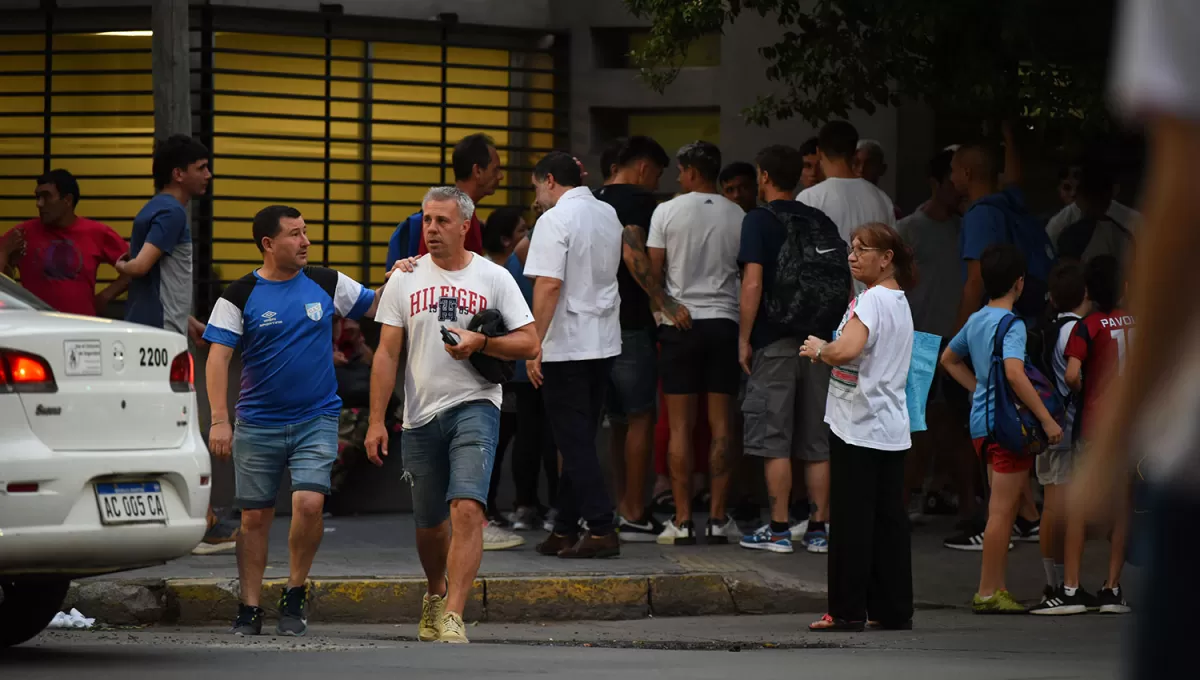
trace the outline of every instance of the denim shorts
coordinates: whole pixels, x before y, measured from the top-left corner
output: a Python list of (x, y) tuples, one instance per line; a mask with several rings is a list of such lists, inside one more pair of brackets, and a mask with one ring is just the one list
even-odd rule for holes
[(606, 407), (609, 418), (618, 422), (624, 422), (628, 416), (655, 412), (658, 400), (657, 351), (653, 328), (621, 331), (622, 345), (621, 353), (615, 359), (611, 371)]
[(290, 472), (292, 491), (311, 491), (328, 495), (330, 491), (331, 469), (337, 457), (339, 417), (335, 415), (321, 415), (307, 421), (283, 426), (258, 426), (238, 420), (235, 426), (232, 447), (235, 476), (235, 507), (247, 510), (274, 508), (284, 468)]
[(471, 499), (486, 507), (488, 493), (499, 430), (500, 412), (491, 401), (470, 401), (441, 411), (431, 421), (417, 428), (402, 430), (401, 453), (406, 474), (412, 485), (414, 520), (418, 528), (435, 528), (449, 518), (449, 503), (456, 499)]

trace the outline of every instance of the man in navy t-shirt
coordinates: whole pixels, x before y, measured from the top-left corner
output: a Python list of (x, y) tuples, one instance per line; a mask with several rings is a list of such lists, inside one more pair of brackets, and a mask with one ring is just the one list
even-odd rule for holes
[[(742, 547), (779, 553), (791, 553), (793, 534), (811, 553), (828, 552), (827, 519), (830, 488), (829, 431), (824, 419), (831, 368), (825, 364), (802, 361), (799, 355), (800, 339), (792, 330), (769, 319), (763, 301), (774, 295), (777, 263), (788, 236), (788, 227), (779, 215), (794, 214), (809, 220), (829, 220), (820, 210), (791, 199), (802, 177), (803, 152), (781, 144), (763, 149), (756, 158), (759, 196), (765, 206), (749, 211), (743, 220), (738, 259), (743, 268), (740, 297), (739, 362), (747, 376), (743, 403), (745, 455), (763, 458), (770, 505), (770, 523), (741, 539)], [(808, 495), (813, 507), (810, 516), (789, 521), (793, 457), (803, 464)]]
[[(264, 614), (259, 604), (267, 554), (267, 539), (283, 469), (290, 470), (293, 514), (288, 547), (293, 557), (289, 580), (279, 603), (278, 635), (303, 635), (306, 631), (306, 579), (323, 533), (322, 512), (337, 451), (340, 406), (333, 361), (332, 324), (334, 314), (353, 319), (375, 315), (377, 294), (335, 270), (307, 265), (308, 240), (304, 220), (295, 208), (275, 205), (262, 209), (253, 220), (253, 235), (264, 258), (262, 267), (229, 285), (213, 308), (204, 337), (211, 345), (207, 365), (208, 391), (212, 416), (209, 444), (212, 454), (224, 458), (233, 454), (237, 505), (242, 511), (242, 539), (239, 561), (242, 599), (232, 632), (239, 635), (259, 635)], [(241, 390), (236, 409), (236, 433), (231, 425), (226, 402), (229, 362), (235, 347), (242, 350)]]
[(117, 272), (131, 277), (127, 298), (125, 320), (188, 334), (192, 302), (192, 241), (187, 210), (189, 200), (205, 195), (212, 175), (209, 169), (209, 151), (203, 144), (185, 135), (175, 135), (159, 145), (155, 152), (153, 163), (154, 182), (157, 193), (135, 216), (130, 242), (130, 256), (116, 264)]

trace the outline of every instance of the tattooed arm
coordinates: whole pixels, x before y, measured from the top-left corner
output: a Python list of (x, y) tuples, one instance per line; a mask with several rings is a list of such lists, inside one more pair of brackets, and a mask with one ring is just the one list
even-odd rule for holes
[(687, 309), (665, 293), (661, 284), (661, 272), (655, 273), (646, 249), (643, 229), (636, 225), (625, 225), (622, 240), (623, 259), (631, 275), (640, 287), (644, 289), (650, 298), (652, 308), (662, 312), (673, 324), (682, 329), (688, 329), (691, 324), (690, 314)]

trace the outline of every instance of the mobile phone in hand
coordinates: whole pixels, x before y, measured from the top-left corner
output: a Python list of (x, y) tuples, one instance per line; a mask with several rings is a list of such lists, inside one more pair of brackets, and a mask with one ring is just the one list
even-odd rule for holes
[(445, 344), (456, 347), (459, 342), (459, 338), (448, 330), (445, 326), (441, 326), (441, 335)]

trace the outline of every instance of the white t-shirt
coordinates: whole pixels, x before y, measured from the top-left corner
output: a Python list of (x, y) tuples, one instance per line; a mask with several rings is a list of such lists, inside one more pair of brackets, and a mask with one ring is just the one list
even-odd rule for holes
[[(1074, 203), (1064, 207), (1047, 222), (1046, 231), (1053, 245), (1057, 248), (1058, 239), (1066, 228), (1082, 219), (1083, 214), (1081, 209)], [(1106, 212), (1107, 216), (1122, 226), (1132, 234), (1136, 233), (1137, 228), (1142, 220), (1139, 212), (1112, 200), (1109, 208)]]
[(1067, 386), (1065, 377), (1066, 365), (1065, 349), (1079, 319), (1078, 315), (1071, 313), (1062, 313), (1057, 316), (1056, 321), (1066, 318), (1072, 319), (1063, 324), (1059, 331), (1052, 360), (1053, 368), (1057, 382), (1056, 383), (1060, 396), (1067, 400), (1067, 409), (1061, 444), (1056, 448), (1065, 449), (1071, 448), (1072, 442), (1072, 426), (1075, 418), (1076, 408), (1076, 399), (1070, 399), (1072, 390)]
[(468, 360), (455, 360), (445, 349), (440, 329), (466, 329), (475, 315), (486, 309), (497, 308), (510, 332), (533, 322), (533, 316), (516, 282), (508, 271), (480, 255), (472, 254), (472, 261), (459, 271), (448, 271), (437, 266), (429, 255), (420, 257), (413, 273), (395, 273), (385, 287), (375, 318), (379, 323), (406, 329), (407, 356), (404, 368), (404, 400), (403, 427), (410, 429), (424, 426), (441, 411), (469, 401), (486, 399), (501, 408), (503, 388), (484, 379)]
[(577, 187), (563, 194), (556, 205), (538, 219), (527, 255), (524, 273), (527, 277), (545, 276), (563, 281), (555, 311), (542, 345), (543, 362), (577, 361), (600, 359), (618, 355), (621, 351), (619, 316), (620, 298), (616, 276), (622, 255), (622, 226), (614, 207), (595, 198), (587, 187)]
[[(1200, 124), (1200, 50), (1196, 49), (1195, 29), (1200, 23), (1200, 4), (1192, 0), (1125, 0), (1118, 24), (1118, 45), (1113, 73), (1112, 94), (1119, 109), (1128, 115), (1169, 114)], [(1149, 452), (1149, 465), (1142, 469), (1157, 482), (1194, 491), (1200, 490), (1200, 420), (1196, 417), (1200, 409), (1200, 350), (1195, 343), (1187, 343), (1181, 356), (1177, 357), (1170, 378), (1159, 385), (1142, 409), (1141, 421), (1135, 434), (1141, 451)], [(1176, 330), (1193, 335), (1200, 331), (1200, 322)], [(1191, 228), (1183, 225), (1171, 225), (1175, 228)]]
[(903, 451), (911, 448), (910, 427), (906, 396), (906, 384), (912, 353), (914, 330), (910, 308), (904, 292), (874, 285), (858, 295), (850, 304), (835, 334), (835, 341), (851, 317), (857, 316), (868, 330), (868, 340), (860, 356), (847, 364), (833, 367), (827, 399), (825, 420), (834, 434), (850, 445), (885, 451)]
[(888, 195), (869, 181), (861, 178), (828, 178), (818, 184), (799, 193), (796, 200), (825, 213), (837, 226), (840, 234), (847, 244), (851, 243), (853, 230), (866, 223), (879, 222), (894, 227), (896, 223), (893, 203)]
[(666, 250), (665, 291), (688, 309), (693, 319), (739, 319), (739, 286), (737, 260), (740, 244), (741, 226), (745, 213), (738, 205), (720, 195), (694, 192), (679, 196), (658, 206), (652, 216), (647, 243), (647, 248), (657, 248)]

